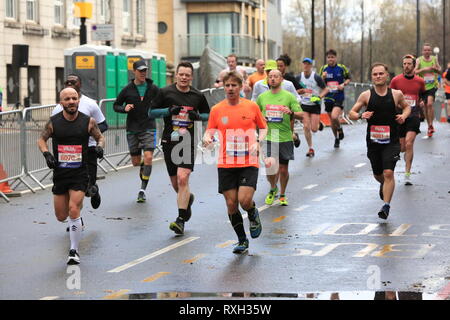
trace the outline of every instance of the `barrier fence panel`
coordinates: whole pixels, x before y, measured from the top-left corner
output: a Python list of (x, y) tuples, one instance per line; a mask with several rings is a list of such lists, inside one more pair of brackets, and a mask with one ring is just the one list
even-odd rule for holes
[(10, 184), (22, 178), (24, 171), (22, 160), (23, 153), (22, 144), (23, 136), (21, 128), (23, 113), (19, 110), (17, 111), (12, 111), (0, 112), (0, 196), (8, 202), (10, 201), (6, 194), (12, 191)]

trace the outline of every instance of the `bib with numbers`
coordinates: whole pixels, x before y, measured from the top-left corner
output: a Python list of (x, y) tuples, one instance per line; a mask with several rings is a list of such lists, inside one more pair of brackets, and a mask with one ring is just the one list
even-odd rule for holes
[(435, 81), (435, 74), (433, 73), (426, 73), (425, 72), (424, 77), (425, 84), (433, 84)]
[(405, 94), (405, 99), (408, 104), (411, 108), (412, 113), (416, 108), (417, 106), (417, 97), (415, 95), (411, 95)]
[(266, 105), (266, 115), (268, 122), (277, 123), (279, 123), (283, 121), (283, 115), (284, 117), (283, 109), (287, 108), (285, 106), (277, 105)]
[(61, 168), (80, 168), (82, 165), (82, 146), (80, 145), (58, 145), (58, 166)]
[(189, 114), (187, 113), (195, 108), (187, 106), (182, 106), (182, 110), (181, 108), (179, 115), (173, 115), (172, 118), (172, 125), (176, 131), (179, 128), (187, 128), (192, 126), (193, 125), (193, 121), (189, 119)]
[(329, 81), (327, 84), (328, 88), (329, 86), (330, 92), (337, 92), (339, 91), (338, 86), (340, 85), (338, 81)]
[(249, 155), (249, 137), (244, 135), (245, 136), (231, 135), (231, 134), (226, 136), (226, 152), (228, 156), (235, 157), (241, 157)]
[(372, 142), (380, 144), (389, 144), (390, 142), (390, 126), (374, 125), (373, 124), (370, 128), (370, 138)]

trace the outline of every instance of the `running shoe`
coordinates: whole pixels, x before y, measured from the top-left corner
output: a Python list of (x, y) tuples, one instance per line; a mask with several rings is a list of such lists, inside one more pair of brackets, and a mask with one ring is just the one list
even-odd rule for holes
[(137, 201), (139, 203), (144, 203), (146, 201), (146, 197), (144, 191), (139, 191)]
[(324, 129), (324, 125), (320, 120), (319, 125), (319, 126), (318, 130), (321, 131)]
[(386, 220), (387, 219), (389, 215), (390, 207), (388, 204), (387, 204), (383, 205), (383, 206), (378, 213), (379, 218)]
[(434, 130), (432, 126), (429, 126), (428, 128), (427, 135), (428, 137), (432, 137), (434, 132)]
[(176, 221), (171, 223), (169, 227), (170, 229), (170, 230), (174, 231), (177, 235), (183, 235), (184, 233), (184, 223), (185, 223), (182, 219), (178, 218), (177, 217)]
[(278, 192), (278, 187), (275, 187), (275, 189), (270, 190), (266, 197), (265, 202), (268, 205), (272, 205)]
[(343, 140), (344, 138), (344, 133), (342, 127), (338, 129), (337, 128), (338, 138), (339, 140)]
[(94, 185), (93, 188), (93, 190), (95, 186), (95, 191), (96, 191), (91, 197), (91, 205), (93, 209), (97, 209), (100, 206), (101, 202), (101, 198), (99, 193), (98, 186)]
[(379, 191), (379, 195), (381, 200), (384, 201), (383, 186), (384, 183), (381, 183), (380, 186)]
[(237, 254), (241, 254), (248, 250), (249, 244), (249, 242), (247, 238), (245, 238), (245, 239), (241, 241), (241, 239), (238, 243), (233, 249), (233, 253)]
[(411, 174), (412, 173), (409, 172), (405, 173), (405, 186), (409, 186), (414, 185), (411, 182)]
[(187, 211), (187, 216), (185, 222), (189, 221), (189, 218), (190, 220), (192, 214), (191, 207), (194, 201), (194, 198), (195, 200), (194, 194), (191, 193), (190, 195)]
[(76, 265), (80, 264), (80, 259), (79, 255), (76, 250), (72, 249), (69, 252), (69, 254), (67, 260), (67, 264), (70, 265)]
[(259, 213), (257, 208), (256, 207), (254, 213), (252, 217), (251, 218), (249, 214), (250, 228), (250, 234), (252, 238), (258, 238), (260, 235), (262, 231), (262, 225), (259, 217)]
[[(85, 228), (85, 227), (82, 217), (79, 219), (81, 219), (82, 229), (83, 232)], [(68, 226), (66, 229), (66, 232), (69, 232), (70, 230)]]
[(337, 138), (335, 139), (334, 148), (339, 148), (340, 146), (340, 140)]
[(314, 149), (310, 148), (307, 154), (306, 153), (306, 157), (314, 157), (315, 155)]
[(281, 195), (279, 199), (280, 205), (283, 206), (288, 206), (288, 202), (286, 196), (282, 195)]
[(450, 123), (450, 117), (448, 117), (447, 120), (448, 123)]
[(297, 149), (300, 145), (301, 143), (301, 141), (298, 134), (296, 133), (294, 133), (294, 134), (296, 138), (294, 140), (294, 145)]

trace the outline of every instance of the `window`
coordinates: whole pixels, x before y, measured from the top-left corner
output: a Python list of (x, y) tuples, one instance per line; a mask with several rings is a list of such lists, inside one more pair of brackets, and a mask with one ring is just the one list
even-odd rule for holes
[(62, 0), (55, 0), (54, 5), (54, 23), (58, 25), (65, 25), (64, 21), (65, 17), (65, 8), (64, 1)]
[(123, 6), (122, 21), (122, 25), (124, 33), (131, 33), (131, 0), (123, 0)]
[[(13, 68), (11, 64), (7, 64), (7, 88), (6, 92), (3, 92), (7, 94), (6, 99), (7, 97), (6, 103), (10, 106), (15, 106), (19, 101), (19, 84), (20, 86), (19, 78), (19, 74), (16, 69)], [(3, 106), (6, 106), (5, 101), (3, 101)], [(5, 99), (4, 96), (3, 99)]]
[(38, 0), (26, 0), (26, 19), (29, 21), (38, 22)]
[(111, 22), (110, 5), (110, 0), (101, 0), (100, 3), (100, 19), (102, 23), (109, 23)]
[[(80, 18), (73, 17), (72, 24), (73, 27), (80, 27), (81, 23), (81, 22)], [(75, 7), (73, 3), (78, 2), (80, 1), (78, 0), (73, 0), (72, 3), (71, 7), (71, 11), (69, 12), (74, 12), (74, 9)]]
[(56, 67), (55, 70), (55, 77), (56, 83), (55, 88), (56, 90), (55, 94), (55, 99), (56, 103), (60, 103), (59, 92), (63, 89), (64, 85), (64, 68), (58, 67)]
[(145, 13), (145, 1), (143, 0), (136, 0), (136, 33), (140, 35), (144, 35), (145, 34), (144, 29), (145, 31), (145, 23), (144, 19)]
[(6, 17), (9, 18), (16, 19), (17, 21), (17, 0), (6, 0)]
[(30, 104), (38, 104), (41, 102), (40, 99), (40, 67), (38, 66), (28, 66), (28, 96), (30, 99)]

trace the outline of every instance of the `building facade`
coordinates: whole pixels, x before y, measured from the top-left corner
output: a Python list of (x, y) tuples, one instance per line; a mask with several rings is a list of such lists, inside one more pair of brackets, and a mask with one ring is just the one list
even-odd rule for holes
[(176, 63), (184, 59), (192, 61), (198, 61), (206, 45), (208, 45), (213, 49), (224, 56), (234, 52), (243, 64), (250, 65), (258, 58), (275, 58), (280, 53), (282, 45), (281, 16), (281, 0), (236, 0), (232, 1), (214, 0), (205, 1), (201, 0), (158, 0), (158, 34), (160, 52), (167, 55), (167, 60)]
[[(80, 19), (75, 18), (73, 12), (75, 0), (3, 0), (0, 5), (0, 85), (3, 89), (3, 103), (4, 111), (12, 107), (18, 102), (23, 103), (25, 97), (29, 97), (32, 105), (42, 105), (56, 103), (56, 93), (62, 88), (64, 73), (64, 49), (76, 47), (80, 44)], [(92, 41), (91, 32), (93, 26), (99, 24), (114, 24), (114, 37), (110, 44), (114, 47), (124, 49), (136, 48), (150, 52), (157, 52), (158, 48), (157, 17), (157, 0), (98, 0), (84, 2), (91, 2), (93, 6), (92, 18), (86, 20), (87, 32), (87, 43), (93, 45), (105, 45), (104, 41)], [(21, 44), (28, 45), (28, 67), (21, 69), (19, 78), (13, 70), (12, 65), (12, 44)]]

